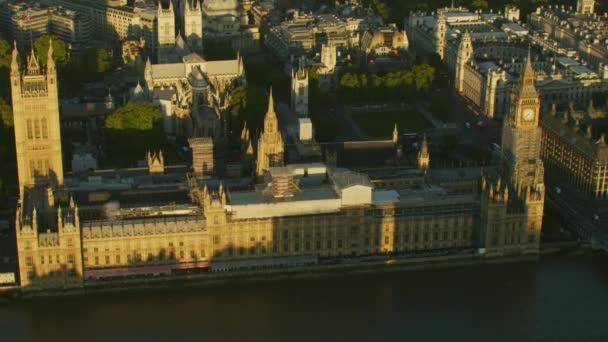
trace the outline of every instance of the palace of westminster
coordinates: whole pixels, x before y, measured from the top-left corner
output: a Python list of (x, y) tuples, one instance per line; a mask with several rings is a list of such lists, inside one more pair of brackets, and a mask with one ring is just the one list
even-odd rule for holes
[[(227, 142), (226, 103), (233, 88), (247, 82), (242, 58), (209, 62), (202, 57), (202, 25), (193, 22), (186, 36), (176, 35), (176, 19), (172, 5), (158, 7), (159, 25), (156, 40), (156, 64), (146, 61), (142, 79), (132, 92), (132, 101), (150, 101), (161, 107), (164, 117), (174, 117), (165, 123), (166, 132), (187, 137), (192, 155), (192, 165), (166, 165), (161, 151), (147, 154), (147, 167), (129, 169), (92, 171), (85, 177), (73, 171), (64, 173), (65, 153), (62, 149), (58, 80), (51, 45), (45, 63), (40, 62), (35, 50), (23, 57), (15, 43), (10, 69), (20, 200), (15, 218), (20, 286), (33, 289), (81, 287), (93, 279), (170, 273), (174, 270), (205, 269), (227, 271), (253, 267), (282, 267), (317, 263), (324, 258), (474, 249), (486, 257), (538, 255), (545, 197), (543, 158), (556, 168), (556, 162), (544, 156), (546, 127), (569, 119), (580, 125), (574, 109), (558, 114), (552, 97), (539, 89), (539, 72), (545, 65), (539, 61), (536, 48), (520, 49), (521, 41), (513, 42), (513, 63), (481, 73), (501, 73), (509, 86), (492, 83), (505, 98), (492, 104), (503, 120), (500, 161), (496, 166), (439, 168), (432, 164), (426, 135), (423, 139), (413, 167), (402, 166), (404, 143), (396, 126), (390, 139), (317, 145), (308, 113), (308, 73), (302, 62), (292, 73), (292, 111), (284, 113), (275, 104), (271, 89), (263, 126), (257, 137), (245, 126), (240, 136), (240, 171), (237, 176), (219, 170), (217, 150)], [(466, 11), (451, 9), (438, 13), (439, 20), (422, 16), (410, 18), (409, 24), (418, 26), (409, 32), (411, 45), (420, 49), (433, 47), (454, 71), (454, 86), (468, 97), (475, 91), (467, 74), (481, 70), (474, 62), (461, 60), (477, 54), (475, 29), (486, 27), (478, 23), (465, 30), (459, 44), (446, 39), (449, 24), (453, 30)], [(336, 69), (336, 46), (323, 44), (321, 59)], [(432, 43), (433, 32), (425, 29), (426, 22), (433, 22), (435, 36), (443, 36), (445, 43)], [(350, 170), (349, 159), (363, 159), (365, 169)], [(200, 10), (199, 6), (183, 2), (184, 16)], [(498, 45), (486, 46), (486, 53), (497, 53)], [(208, 11), (222, 2), (206, 1)], [(562, 131), (556, 126), (556, 145)], [(518, 65), (521, 52), (525, 59)]]

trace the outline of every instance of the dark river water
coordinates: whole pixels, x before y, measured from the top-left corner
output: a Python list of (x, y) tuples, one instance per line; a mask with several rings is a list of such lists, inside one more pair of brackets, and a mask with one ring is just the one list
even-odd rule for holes
[(535, 262), (345, 277), (287, 281), (157, 293), (113, 295), (70, 299), (18, 302), (0, 306), (0, 341), (283, 341), (608, 341), (608, 257), (603, 257), (549, 258)]

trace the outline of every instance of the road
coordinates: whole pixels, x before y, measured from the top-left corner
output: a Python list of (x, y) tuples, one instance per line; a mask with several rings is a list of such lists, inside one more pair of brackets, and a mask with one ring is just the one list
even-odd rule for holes
[[(565, 227), (573, 231), (581, 238), (590, 242), (594, 248), (595, 247), (608, 251), (608, 214), (608, 208), (606, 200), (593, 199), (577, 190), (573, 185), (571, 185), (562, 177), (547, 177), (546, 184), (546, 211), (562, 217)], [(557, 186), (560, 190), (558, 194)]]

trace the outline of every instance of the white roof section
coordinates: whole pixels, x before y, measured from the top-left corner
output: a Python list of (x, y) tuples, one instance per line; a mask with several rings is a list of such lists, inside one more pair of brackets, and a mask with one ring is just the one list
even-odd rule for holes
[(227, 211), (232, 213), (234, 219), (246, 219), (291, 216), (332, 213), (340, 211), (341, 205), (341, 200), (332, 188), (328, 186), (305, 188), (295, 194), (294, 197), (287, 199), (274, 198), (271, 194), (265, 194), (260, 191), (237, 192), (229, 194), (230, 204), (226, 205)]

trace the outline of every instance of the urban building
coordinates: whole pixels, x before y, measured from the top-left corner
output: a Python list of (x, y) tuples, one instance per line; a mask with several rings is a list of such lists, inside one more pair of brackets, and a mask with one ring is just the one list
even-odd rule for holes
[(302, 56), (299, 61), (299, 66), (293, 70), (291, 74), (291, 106), (293, 111), (302, 117), (308, 117), (308, 99), (309, 83), (308, 72), (305, 68), (304, 63), (304, 59)]
[(90, 21), (91, 33), (91, 38), (111, 46), (118, 46), (128, 39), (137, 39), (142, 38), (147, 42), (146, 47), (147, 54), (152, 54), (157, 47), (157, 31), (158, 33), (157, 21), (158, 3), (139, 0), (135, 1), (129, 6), (126, 1), (116, 1), (112, 0), (104, 1), (80, 0), (51, 0), (51, 3), (73, 11), (85, 17)]
[(14, 119), (14, 125), (19, 187), (21, 191), (25, 188), (43, 184), (59, 185), (63, 183), (63, 161), (61, 143), (61, 131), (59, 118), (58, 85), (57, 73), (53, 55), (52, 45), (50, 45), (47, 56), (47, 60), (43, 69), (33, 49), (27, 59), (26, 65), (22, 67), (16, 45), (13, 50), (10, 75), (12, 104)]
[(519, 24), (512, 22), (503, 23), (499, 28), (496, 16), (470, 12), (463, 8), (440, 8), (436, 15), (426, 15), (422, 13), (414, 13), (408, 19), (408, 32), (411, 46), (416, 53), (437, 53), (443, 59), (454, 82), (454, 87), (474, 104), (480, 112), (491, 118), (502, 118), (510, 113), (510, 97), (525, 63), (528, 46), (532, 45), (533, 62), (536, 75), (536, 87), (542, 100), (543, 111), (549, 111), (552, 103), (566, 107), (571, 101), (577, 106), (585, 106), (595, 93), (606, 91), (608, 87), (608, 74), (603, 67), (595, 70), (591, 61), (585, 63), (586, 57), (564, 48), (557, 48), (547, 41), (547, 37), (539, 32), (532, 23), (537, 14), (531, 14), (530, 24), (531, 30), (529, 34)]
[(605, 198), (608, 191), (608, 147), (606, 143), (605, 133), (608, 126), (608, 112), (604, 109), (595, 109), (591, 102), (585, 110), (576, 110), (573, 105), (564, 110), (559, 110), (554, 106), (552, 110), (541, 117), (541, 124), (543, 132), (543, 137), (541, 147), (541, 154), (548, 171), (556, 175), (563, 175), (565, 179), (582, 191), (596, 198)]
[(274, 55), (284, 61), (288, 61), (291, 55), (297, 56), (308, 53), (312, 51), (320, 51), (322, 44), (332, 44), (338, 49), (352, 49), (359, 46), (359, 36), (358, 32), (351, 30), (346, 21), (333, 14), (314, 15), (302, 13), (296, 11), (292, 20), (284, 21), (279, 25), (271, 28), (265, 37), (264, 44), (272, 51)]
[(5, 12), (0, 18), (0, 24), (5, 28), (4, 33), (9, 37), (17, 41), (18, 46), (22, 49), (29, 49), (31, 42), (43, 35), (51, 34), (57, 36), (65, 42), (73, 49), (77, 49), (85, 47), (90, 44), (91, 32), (91, 24), (89, 18), (74, 11), (66, 9), (60, 6), (49, 6), (41, 3), (9, 2), (0, 5), (0, 9)]
[[(528, 163), (539, 150), (540, 135), (536, 117), (540, 107), (535, 93), (530, 61), (515, 97), (513, 119), (506, 121), (503, 142), (504, 170), (495, 172), (485, 171), (481, 182), (482, 192), (478, 190), (481, 168), (429, 169), (429, 152), (424, 139), (417, 168), (375, 170), (365, 174), (317, 163), (284, 165), (282, 139), (271, 98), (258, 146), (257, 174), (261, 176), (259, 184), (253, 186), (245, 179), (222, 182), (216, 179), (189, 174), (186, 168), (165, 166), (160, 155), (150, 154), (147, 168), (96, 172), (85, 178), (70, 175), (64, 186), (35, 188), (25, 192), (16, 215), (20, 284), (26, 290), (86, 286), (88, 281), (128, 276), (169, 275), (175, 271), (208, 269), (215, 272), (254, 267), (281, 267), (316, 264), (320, 258), (388, 253), (413, 253), (436, 250), (478, 250), (490, 257), (505, 255), (537, 255), (543, 204), (542, 162)], [(511, 173), (512, 182), (502, 182), (491, 174)], [(396, 130), (390, 142), (393, 146), (400, 141)], [(189, 186), (184, 189), (184, 176)]]
[(205, 0), (202, 5), (202, 15), (203, 33), (205, 41), (220, 42), (224, 42), (228, 41), (235, 50), (244, 51), (257, 51), (259, 48), (259, 42), (260, 38), (259, 27), (249, 24), (248, 13), (252, 5), (250, 1), (227, 0)]

